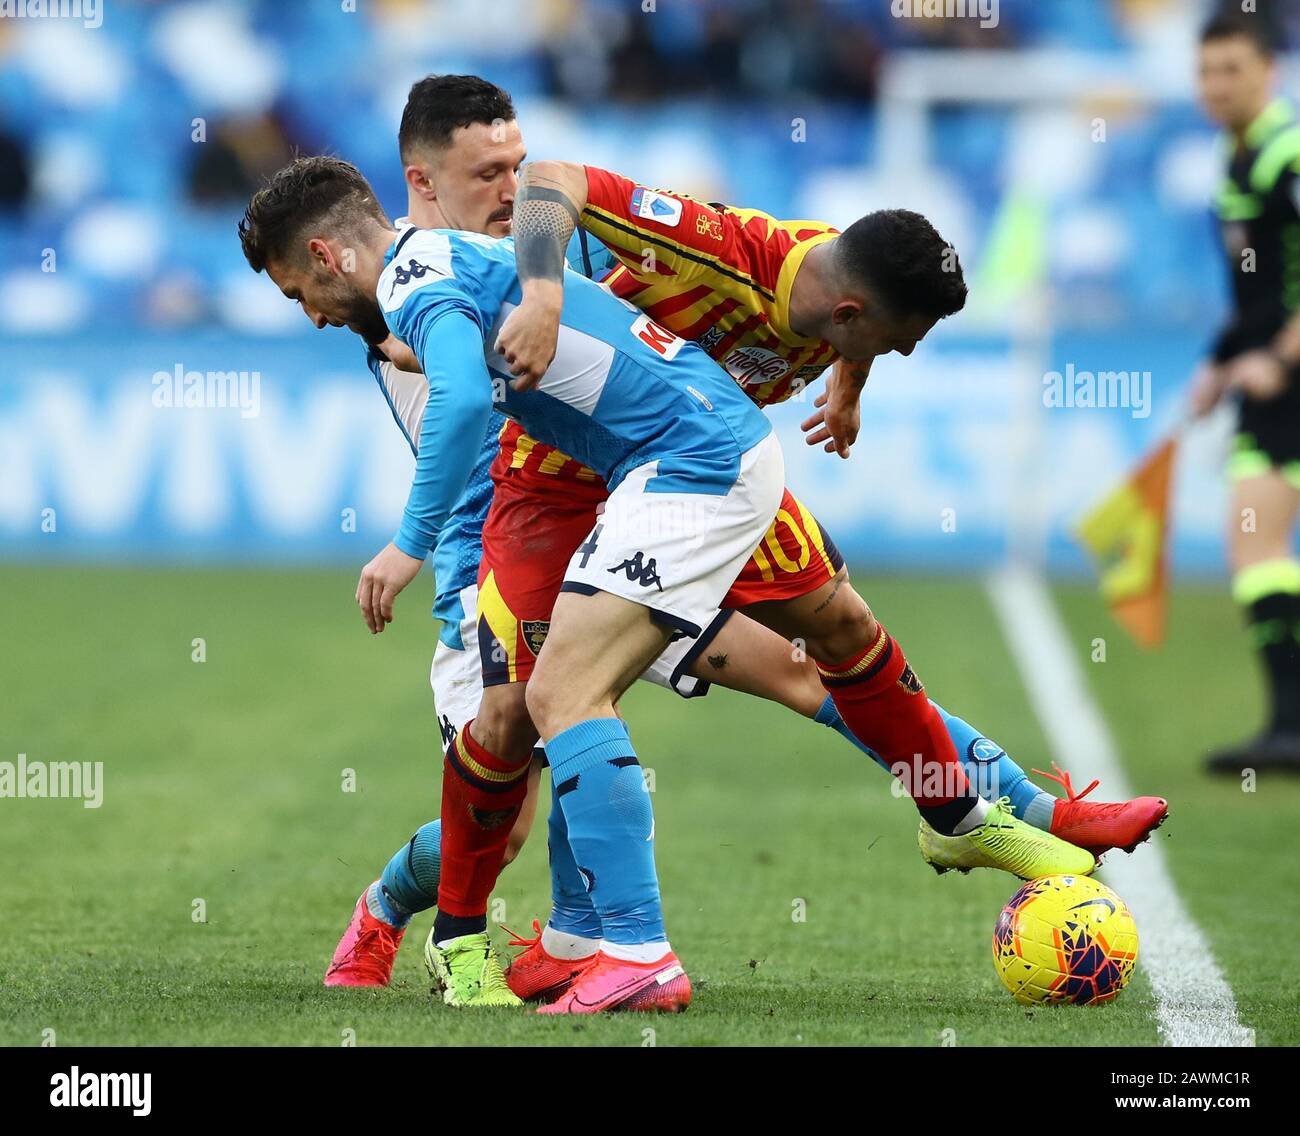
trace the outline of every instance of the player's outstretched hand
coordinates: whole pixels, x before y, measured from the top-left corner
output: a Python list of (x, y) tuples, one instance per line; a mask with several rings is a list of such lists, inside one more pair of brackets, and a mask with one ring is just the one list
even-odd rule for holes
[(808, 446), (823, 443), (825, 452), (837, 454), (847, 460), (861, 428), (860, 395), (869, 374), (870, 361), (855, 364), (841, 359), (835, 365), (826, 381), (826, 390), (819, 394), (814, 403), (818, 410), (801, 424)]
[(562, 304), (562, 289), (554, 300), (525, 296), (519, 306), (511, 312), (501, 327), (494, 349), (505, 361), (515, 378), (510, 385), (516, 390), (527, 390), (537, 386), (556, 354)]
[(363, 568), (356, 593), (356, 599), (366, 623), (373, 634), (381, 633), (393, 618), (393, 606), (396, 596), (417, 576), (424, 561), (407, 555), (391, 542)]

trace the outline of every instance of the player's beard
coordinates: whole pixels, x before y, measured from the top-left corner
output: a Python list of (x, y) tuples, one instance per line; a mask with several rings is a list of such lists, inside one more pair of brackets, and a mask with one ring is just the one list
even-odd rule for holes
[(370, 345), (377, 346), (387, 339), (390, 333), (377, 300), (370, 296), (359, 294), (349, 302), (344, 321), (349, 328), (366, 340)]

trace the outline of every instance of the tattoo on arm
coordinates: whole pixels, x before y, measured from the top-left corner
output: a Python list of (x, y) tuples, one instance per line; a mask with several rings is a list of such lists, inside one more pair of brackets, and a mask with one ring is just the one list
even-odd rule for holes
[(516, 247), (516, 260), (521, 281), (537, 278), (562, 282), (566, 248), (577, 224), (578, 212), (572, 200), (562, 190), (529, 180), (526, 173), (514, 203), (512, 230)]
[(725, 668), (728, 662), (728, 654), (721, 654), (707, 655), (707, 662), (716, 670), (721, 670)]

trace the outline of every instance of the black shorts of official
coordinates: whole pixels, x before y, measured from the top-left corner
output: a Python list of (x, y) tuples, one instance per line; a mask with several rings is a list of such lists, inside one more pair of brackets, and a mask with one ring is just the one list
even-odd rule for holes
[(1279, 470), (1293, 486), (1300, 490), (1300, 370), (1292, 370), (1289, 388), (1275, 399), (1259, 400), (1242, 397), (1239, 403), (1237, 432), (1227, 467), (1230, 479), (1235, 481), (1261, 475), (1271, 470)]

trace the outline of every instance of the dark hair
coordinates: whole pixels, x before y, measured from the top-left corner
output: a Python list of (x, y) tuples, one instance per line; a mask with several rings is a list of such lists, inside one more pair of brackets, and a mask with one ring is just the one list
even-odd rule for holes
[(499, 87), (475, 75), (430, 75), (412, 84), (403, 113), (399, 130), (399, 153), (405, 163), (412, 155), (414, 148), (422, 146), (440, 149), (448, 145), (455, 130), (473, 124), (491, 125), (498, 121), (509, 122), (517, 117), (510, 95)]
[(331, 222), (340, 229), (355, 230), (360, 219), (367, 218), (386, 226), (389, 222), (367, 180), (354, 165), (335, 156), (299, 157), (272, 175), (265, 186), (254, 194), (237, 229), (245, 257), (255, 272), (262, 272), (269, 261), (283, 259), (302, 229), (330, 215)]
[(1279, 35), (1273, 23), (1262, 14), (1248, 14), (1230, 9), (1216, 15), (1205, 24), (1200, 35), (1201, 44), (1242, 37), (1250, 41), (1262, 56), (1272, 59), (1279, 47)]
[(957, 255), (923, 215), (907, 210), (893, 209), (873, 212), (856, 221), (836, 239), (834, 250), (836, 267), (850, 281), (868, 288), (896, 317), (919, 315), (938, 320), (963, 309), (968, 291)]

